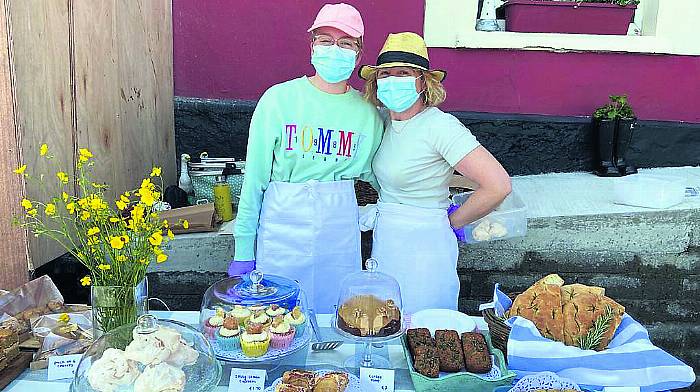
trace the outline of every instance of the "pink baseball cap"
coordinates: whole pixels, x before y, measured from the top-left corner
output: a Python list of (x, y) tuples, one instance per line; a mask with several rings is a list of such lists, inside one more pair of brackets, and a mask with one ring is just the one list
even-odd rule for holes
[(352, 37), (357, 38), (364, 35), (364, 25), (359, 11), (351, 5), (343, 3), (337, 4), (325, 4), (318, 13), (312, 26), (306, 31), (310, 32), (320, 27), (333, 27), (341, 30)]

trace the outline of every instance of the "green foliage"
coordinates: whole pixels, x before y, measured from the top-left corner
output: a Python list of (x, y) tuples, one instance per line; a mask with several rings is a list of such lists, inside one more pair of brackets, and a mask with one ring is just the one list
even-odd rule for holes
[(594, 322), (592, 326), (588, 331), (586, 335), (580, 338), (577, 343), (578, 347), (584, 350), (589, 350), (598, 348), (604, 336), (609, 330), (614, 317), (613, 309), (608, 305), (603, 312)]
[(609, 103), (596, 109), (593, 116), (598, 120), (613, 120), (625, 118), (636, 118), (636, 116), (628, 101), (628, 97), (625, 95), (620, 96), (611, 94)]

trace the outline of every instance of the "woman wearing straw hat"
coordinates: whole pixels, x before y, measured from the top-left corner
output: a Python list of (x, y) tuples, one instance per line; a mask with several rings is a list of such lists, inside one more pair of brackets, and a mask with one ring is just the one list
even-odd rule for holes
[[(376, 105), (388, 109), (384, 135), (379, 149), (373, 161), (373, 170), (380, 186), (380, 198), (375, 211), (364, 211), (362, 221), (363, 229), (374, 228), (373, 255), (379, 262), (380, 269), (396, 278), (400, 285), (405, 310), (410, 313), (427, 308), (441, 308), (456, 309), (460, 285), (456, 270), (458, 254), (457, 238), (463, 235), (463, 226), (484, 216), (498, 206), (511, 191), (510, 177), (499, 163), (455, 117), (435, 107), (444, 101), (446, 94), (441, 83), (447, 72), (430, 68), (426, 45), (421, 37), (415, 33), (405, 32), (389, 35), (379, 55), (375, 66), (365, 65), (360, 68), (359, 75), (366, 81), (365, 98)], [(478, 188), (465, 204), (458, 208), (450, 203), (448, 186), (455, 169), (478, 184)]]
[(261, 97), (252, 117), (248, 142), (246, 169), (235, 226), (235, 256), (228, 269), (229, 275), (242, 275), (256, 267), (264, 272), (283, 276), (299, 281), (316, 312), (331, 313), (337, 300), (339, 282), (345, 275), (361, 269), (360, 239), (357, 202), (354, 189), (354, 180), (360, 178), (372, 182), (371, 162), (381, 139), (383, 124), (375, 107), (364, 100), (359, 92), (351, 88), (347, 82), (358, 63), (362, 52), (363, 22), (358, 10), (347, 4), (324, 4), (309, 30), (310, 38), (311, 62), (317, 72), (311, 77), (304, 76), (271, 87)]

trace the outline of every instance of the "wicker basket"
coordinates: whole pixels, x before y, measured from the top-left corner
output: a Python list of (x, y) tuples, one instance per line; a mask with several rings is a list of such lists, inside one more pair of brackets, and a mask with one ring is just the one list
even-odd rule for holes
[[(495, 310), (493, 308), (489, 309), (485, 309), (482, 313), (483, 317), (489, 328), (492, 344), (497, 348), (503, 352), (506, 361), (507, 363), (507, 343), (511, 329), (505, 322), (505, 320), (495, 314)], [(521, 293), (508, 293), (507, 295), (512, 301)]]
[(376, 190), (368, 183), (363, 181), (356, 181), (354, 186), (358, 205), (360, 206), (364, 206), (368, 204), (373, 204), (377, 203), (378, 198), (378, 194)]

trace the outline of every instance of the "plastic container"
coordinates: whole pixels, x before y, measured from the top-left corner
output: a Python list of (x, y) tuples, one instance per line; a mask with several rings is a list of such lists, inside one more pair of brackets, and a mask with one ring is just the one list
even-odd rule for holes
[(413, 364), (413, 359), (408, 348), (406, 337), (402, 337), (402, 344), (410, 375), (416, 392), (491, 392), (497, 387), (510, 385), (516, 374), (508, 369), (502, 352), (492, 346), (488, 332), (484, 334), (489, 350), (494, 357), (495, 364), (500, 375), (496, 376), (487, 377), (464, 371), (462, 372), (445, 374), (441, 373), (439, 378), (429, 378), (415, 371)]
[(222, 367), (215, 357), (209, 342), (194, 328), (178, 321), (160, 320), (152, 315), (147, 314), (140, 317), (135, 324), (124, 325), (106, 333), (96, 340), (83, 355), (77, 367), (70, 388), (71, 392), (95, 392), (143, 390), (177, 390), (187, 392), (202, 392), (214, 390), (221, 379)]
[[(512, 192), (495, 210), (486, 216), (464, 227), (466, 243), (476, 243), (488, 241), (505, 239), (525, 236), (527, 232), (527, 208), (518, 195)], [(473, 192), (464, 192), (452, 196), (453, 204), (462, 205)]]
[(684, 201), (686, 193), (686, 179), (682, 177), (644, 174), (636, 174), (614, 179), (614, 203), (618, 204), (657, 209), (664, 209), (679, 204)]
[[(297, 282), (280, 276), (272, 275), (263, 275), (261, 271), (254, 270), (249, 275), (231, 277), (218, 281), (208, 288), (204, 295), (200, 313), (200, 330), (211, 343), (217, 358), (230, 362), (249, 363), (270, 362), (290, 355), (304, 348), (311, 341), (312, 329), (306, 327), (308, 323), (308, 309), (305, 295)], [(291, 327), (288, 333), (274, 333), (274, 328), (277, 324), (277, 320), (284, 321), (286, 326)], [(262, 326), (262, 330), (253, 332), (250, 328), (251, 324)], [(254, 335), (259, 339), (246, 344), (245, 339)], [(222, 329), (234, 321), (226, 319), (235, 319), (236, 323), (225, 331)], [(238, 331), (238, 335), (230, 335), (232, 330)]]

